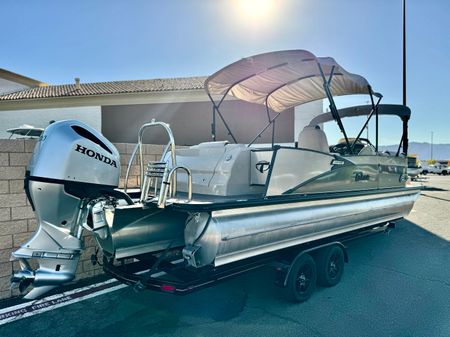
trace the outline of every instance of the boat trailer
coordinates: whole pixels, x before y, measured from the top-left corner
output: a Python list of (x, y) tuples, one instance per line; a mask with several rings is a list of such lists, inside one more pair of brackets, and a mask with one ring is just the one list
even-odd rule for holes
[[(378, 233), (384, 233), (395, 227), (395, 222), (390, 222), (347, 233), (330, 238), (310, 242), (286, 249), (257, 256), (218, 267), (208, 266), (199, 269), (190, 267), (181, 255), (171, 254), (169, 258), (164, 251), (157, 256), (153, 253), (137, 257), (134, 262), (115, 261), (104, 255), (102, 265), (105, 272), (115, 278), (139, 291), (146, 289), (178, 295), (185, 295), (212, 286), (250, 271), (265, 267), (273, 268), (276, 274), (275, 284), (283, 289), (287, 300), (295, 302), (304, 302), (311, 296), (317, 283), (321, 286), (330, 287), (339, 283), (343, 274), (344, 264), (349, 261), (346, 245), (343, 243)], [(96, 255), (92, 255), (92, 262), (101, 264), (98, 260)]]

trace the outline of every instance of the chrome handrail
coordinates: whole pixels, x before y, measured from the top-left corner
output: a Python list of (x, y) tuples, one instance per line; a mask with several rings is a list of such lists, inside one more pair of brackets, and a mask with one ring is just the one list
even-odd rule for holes
[[(164, 128), (167, 133), (169, 137), (169, 141), (161, 157), (164, 158), (170, 148), (171, 153), (172, 165), (174, 167), (176, 167), (176, 162), (175, 143), (173, 134), (168, 123), (162, 122), (158, 122), (154, 119), (149, 123), (143, 124), (140, 129), (138, 133), (138, 142), (135, 147), (132, 154), (128, 164), (125, 180), (124, 187), (125, 192), (127, 192), (129, 174), (131, 167), (133, 161), (139, 149), (140, 162), (139, 160), (140, 168), (140, 183), (141, 188), (143, 184), (144, 174), (144, 170), (142, 144), (142, 140), (144, 133), (144, 131), (150, 127), (156, 126), (160, 126)], [(176, 175), (170, 177), (173, 179), (171, 195), (176, 189)], [(142, 194), (142, 188), (141, 189)]]
[(131, 167), (133, 161), (136, 154), (137, 150), (139, 146), (137, 143), (133, 151), (130, 159), (128, 163), (125, 179), (124, 188), (124, 192), (127, 193), (127, 187), (128, 189), (127, 183), (128, 185), (129, 174)]
[[(168, 174), (167, 175), (167, 171), (166, 171), (162, 182), (160, 191), (160, 195), (158, 199), (158, 207), (160, 208), (164, 208), (166, 203), (167, 197), (167, 188), (169, 187), (171, 179), (172, 179), (175, 174), (177, 170), (181, 169), (185, 171), (187, 173), (188, 177), (188, 197), (187, 201), (190, 202), (192, 199), (192, 178), (191, 171), (187, 168), (183, 166), (177, 166), (173, 168), (172, 168)], [(173, 189), (173, 195), (171, 196), (175, 196), (176, 192), (176, 189)]]

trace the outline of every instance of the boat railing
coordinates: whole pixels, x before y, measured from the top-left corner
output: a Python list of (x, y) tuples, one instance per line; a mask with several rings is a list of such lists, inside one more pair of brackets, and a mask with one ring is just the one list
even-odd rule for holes
[(188, 177), (188, 191), (187, 202), (192, 201), (192, 176), (191, 171), (187, 168), (183, 166), (176, 166), (169, 171), (165, 169), (161, 185), (159, 196), (157, 200), (157, 204), (159, 208), (164, 208), (166, 204), (168, 191), (173, 192), (172, 196), (176, 196), (176, 189), (171, 189), (170, 182), (173, 181), (173, 176), (175, 176), (177, 170), (184, 170)]
[(159, 208), (164, 208), (166, 204), (168, 194), (174, 196), (176, 196), (177, 191), (172, 188), (171, 183), (173, 177), (176, 171), (181, 169), (185, 171), (188, 177), (187, 203), (192, 200), (192, 175), (190, 170), (183, 166), (177, 166), (171, 169), (170, 170), (166, 162), (156, 162), (152, 161), (148, 163), (146, 172), (144, 178), (140, 200), (141, 203), (152, 202), (156, 202)]
[[(162, 154), (160, 163), (164, 162), (167, 163), (164, 159), (169, 151), (170, 149), (172, 167), (177, 167), (176, 161), (175, 144), (174, 137), (171, 129), (169, 124), (162, 122), (158, 122), (152, 119), (152, 121), (141, 126), (141, 127), (138, 133), (138, 141), (133, 151), (127, 167), (127, 168), (124, 186), (124, 191), (127, 192), (129, 176), (132, 164), (137, 154), (139, 154), (140, 179), (138, 183), (141, 189), (141, 195), (140, 200), (142, 201), (148, 195), (143, 193), (146, 182), (144, 185), (144, 180), (146, 176), (144, 172), (142, 141), (143, 136), (146, 130), (153, 127), (162, 127), (166, 132), (169, 138), (169, 141)], [(169, 190), (171, 197), (176, 190), (176, 172), (170, 176), (171, 179), (170, 190)]]

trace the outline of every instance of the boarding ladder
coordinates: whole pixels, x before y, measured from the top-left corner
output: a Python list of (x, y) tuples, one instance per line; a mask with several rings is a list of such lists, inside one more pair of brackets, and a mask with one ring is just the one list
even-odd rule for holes
[[(176, 162), (175, 143), (172, 131), (168, 123), (158, 122), (154, 120), (141, 126), (138, 135), (138, 142), (134, 149), (128, 164), (125, 178), (124, 191), (127, 192), (129, 174), (131, 169), (132, 164), (138, 152), (139, 153), (140, 179), (141, 191), (139, 201), (142, 204), (151, 202), (155, 202), (160, 209), (166, 207), (167, 197), (171, 198), (175, 197), (177, 190), (177, 179), (176, 172), (181, 169), (186, 172), (188, 179), (188, 191), (187, 202), (191, 201), (192, 197), (192, 180), (191, 171), (187, 168), (183, 166), (177, 166)], [(160, 161), (150, 161), (147, 165), (145, 172), (144, 171), (142, 140), (144, 133), (148, 128), (156, 126), (162, 127), (166, 132), (169, 137), (169, 141), (163, 151)], [(170, 158), (168, 158), (168, 153), (170, 149)], [(153, 195), (149, 194), (153, 191)]]

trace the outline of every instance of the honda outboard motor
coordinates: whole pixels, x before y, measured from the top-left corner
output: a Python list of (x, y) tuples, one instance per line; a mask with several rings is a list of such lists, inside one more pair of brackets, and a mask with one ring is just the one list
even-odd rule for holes
[[(70, 281), (74, 278), (83, 243), (81, 239), (82, 227), (86, 222), (90, 209), (90, 202), (100, 197), (114, 194), (114, 189), (118, 187), (120, 172), (119, 152), (108, 140), (95, 130), (79, 121), (69, 120), (54, 123), (47, 127), (36, 145), (25, 179), (25, 189), (28, 198), (35, 212), (39, 227), (33, 237), (12, 254), (12, 260), (19, 259), (21, 270), (12, 276), (12, 285), (18, 287), (22, 291), (32, 284), (33, 288), (24, 298), (32, 299), (59, 285)], [(30, 263), (31, 258), (37, 262), (37, 268), (33, 269), (35, 263)]]

